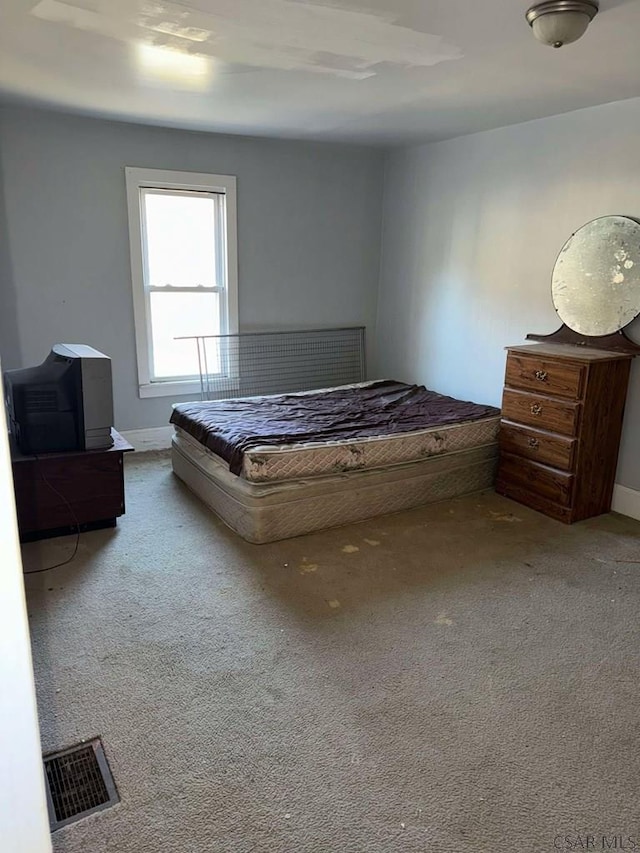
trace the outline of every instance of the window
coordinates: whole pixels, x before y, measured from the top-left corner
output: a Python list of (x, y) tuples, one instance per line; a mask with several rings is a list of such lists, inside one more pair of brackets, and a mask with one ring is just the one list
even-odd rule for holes
[[(140, 397), (185, 394), (192, 393), (199, 385), (200, 370), (196, 342), (181, 339), (185, 336), (231, 334), (238, 332), (237, 303), (236, 195), (235, 177), (142, 169), (127, 167), (125, 171), (128, 203), (133, 294)], [(208, 365), (209, 373), (228, 376), (228, 366), (221, 361)]]

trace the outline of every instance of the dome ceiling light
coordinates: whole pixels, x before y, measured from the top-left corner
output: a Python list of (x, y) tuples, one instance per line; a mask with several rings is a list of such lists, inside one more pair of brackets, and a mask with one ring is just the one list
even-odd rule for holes
[(597, 0), (545, 0), (530, 7), (526, 13), (526, 18), (537, 40), (549, 46), (558, 48), (578, 40), (586, 31), (590, 23), (598, 12), (599, 6)]

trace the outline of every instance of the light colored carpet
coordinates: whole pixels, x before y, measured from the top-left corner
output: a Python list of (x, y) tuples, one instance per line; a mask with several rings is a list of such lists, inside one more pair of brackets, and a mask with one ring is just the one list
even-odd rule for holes
[[(78, 557), (70, 566), (26, 579), (44, 747), (47, 752), (101, 734), (121, 797), (120, 805), (55, 833), (55, 853), (391, 853), (395, 851), (553, 851), (555, 836), (576, 833), (639, 835), (640, 778), (637, 771), (640, 670), (640, 524), (612, 514), (568, 528), (489, 492), (269, 546), (247, 545), (212, 517), (172, 475), (168, 458), (150, 454), (127, 460), (127, 513), (115, 530), (83, 535)], [(27, 569), (67, 553), (69, 539), (25, 547)]]

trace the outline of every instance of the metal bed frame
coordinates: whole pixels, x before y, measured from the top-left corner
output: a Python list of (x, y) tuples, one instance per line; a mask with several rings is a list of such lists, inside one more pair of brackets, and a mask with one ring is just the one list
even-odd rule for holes
[(223, 399), (311, 390), (365, 381), (366, 375), (365, 326), (249, 332), (235, 334), (179, 337), (175, 340), (192, 340), (197, 347), (201, 400)]

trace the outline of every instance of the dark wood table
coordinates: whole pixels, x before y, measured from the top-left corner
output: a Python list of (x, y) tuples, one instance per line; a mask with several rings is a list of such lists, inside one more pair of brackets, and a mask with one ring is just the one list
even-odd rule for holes
[(82, 531), (115, 526), (117, 518), (125, 513), (123, 454), (135, 450), (116, 430), (112, 429), (113, 447), (105, 449), (23, 455), (12, 443), (11, 454), (20, 541), (30, 541)]

